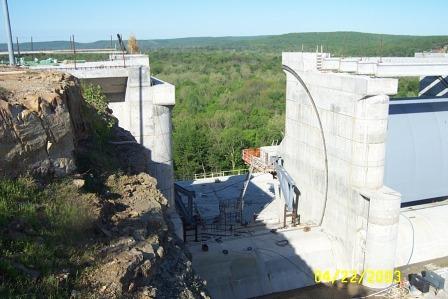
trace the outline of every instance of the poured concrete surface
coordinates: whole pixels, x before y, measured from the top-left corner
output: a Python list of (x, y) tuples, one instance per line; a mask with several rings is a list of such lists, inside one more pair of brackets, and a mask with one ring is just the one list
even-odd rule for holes
[(404, 266), (409, 262), (410, 264), (419, 263), (429, 260), (448, 256), (448, 201), (443, 202), (405, 208), (401, 210), (396, 261), (396, 266)]
[(344, 72), (373, 75), (379, 77), (419, 76), (427, 76), (444, 74), (448, 74), (448, 56), (444, 55), (416, 55), (416, 57), (353, 57), (345, 58), (329, 57), (329, 54), (323, 52), (322, 65), (321, 70), (340, 72)]
[[(359, 274), (364, 270), (390, 271), (398, 266), (448, 255), (448, 219), (446, 206), (434, 204), (424, 209), (400, 210), (401, 194), (384, 184), (385, 156), (387, 145), (387, 132), (389, 117), (389, 96), (397, 93), (398, 79), (373, 77), (363, 75), (322, 71), (320, 67), (321, 63), (330, 58), (328, 53), (283, 53), (283, 63), (287, 78), (285, 136), (280, 146), (279, 153), (284, 162), (283, 166), (296, 183), (301, 195), (297, 209), (303, 224), (313, 228), (308, 232), (298, 228), (271, 233), (269, 223), (262, 220), (277, 217), (284, 206), (277, 197), (262, 211), (257, 212), (259, 222), (257, 227), (251, 226), (240, 229), (238, 238), (208, 238), (202, 240), (210, 247), (208, 252), (201, 251), (200, 244), (188, 243), (193, 255), (193, 265), (199, 274), (208, 281), (210, 291), (215, 298), (246, 298), (308, 286), (314, 283), (313, 271), (357, 270)], [(217, 202), (231, 198), (237, 199), (243, 184), (220, 188), (212, 181), (198, 189), (198, 208), (212, 219), (218, 215)], [(406, 66), (401, 68), (399, 60), (387, 64), (373, 60), (378, 70), (396, 72), (394, 63), (406, 73), (415, 70), (416, 64), (405, 62)], [(338, 70), (353, 72), (363, 64), (356, 59), (342, 59)], [(381, 289), (391, 284), (382, 282), (369, 284), (365, 279), (366, 286)], [(440, 68), (435, 67), (430, 73), (439, 72)], [(209, 188), (200, 195), (202, 187)], [(441, 63), (443, 70), (448, 65)], [(278, 183), (273, 181), (274, 190)], [(213, 193), (214, 199), (207, 199)], [(245, 219), (252, 216), (245, 213)]]
[[(207, 252), (202, 251), (200, 243), (189, 243), (188, 247), (192, 255), (193, 267), (201, 277), (207, 281), (207, 286), (213, 298), (248, 298), (314, 285), (314, 269), (335, 271), (337, 268), (346, 269), (348, 264), (340, 253), (339, 244), (317, 228), (307, 232), (300, 228), (279, 230), (275, 233), (258, 228), (252, 232), (249, 227), (246, 237), (222, 240), (210, 240), (206, 242), (209, 248)], [(222, 250), (227, 250), (229, 254), (224, 254)]]

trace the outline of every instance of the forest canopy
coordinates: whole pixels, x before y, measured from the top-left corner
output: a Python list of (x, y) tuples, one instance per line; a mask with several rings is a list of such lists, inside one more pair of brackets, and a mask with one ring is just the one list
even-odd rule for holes
[(257, 147), (281, 140), (284, 125), (285, 95), (285, 78), (280, 68), (281, 60), (279, 55), (246, 52), (195, 50), (189, 51), (159, 50), (150, 53), (151, 72), (162, 79), (176, 85), (176, 105), (173, 112), (173, 129), (175, 171), (178, 178), (188, 177), (196, 173), (234, 169), (244, 167), (241, 158), (241, 149), (248, 147)]

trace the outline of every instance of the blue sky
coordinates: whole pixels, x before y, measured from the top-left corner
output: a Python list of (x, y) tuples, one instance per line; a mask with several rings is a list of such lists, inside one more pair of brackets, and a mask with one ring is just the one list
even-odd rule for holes
[[(35, 41), (56, 40), (68, 40), (70, 34), (75, 34), (76, 40), (86, 42), (109, 38), (111, 34), (122, 33), (125, 38), (132, 32), (140, 39), (210, 36), (233, 36), (279, 34), (294, 32), (327, 31), (354, 31), (397, 34), (428, 35), (448, 35), (446, 15), (448, 4), (446, 0), (333, 0), (308, 1), (300, 0), (160, 0), (76, 0), (72, 1), (60, 0), (9, 0), (10, 15), (12, 23), (13, 37), (18, 36), (20, 40), (28, 41), (32, 35)], [(1, 23), (0, 30), (0, 42), (5, 42), (5, 32)]]

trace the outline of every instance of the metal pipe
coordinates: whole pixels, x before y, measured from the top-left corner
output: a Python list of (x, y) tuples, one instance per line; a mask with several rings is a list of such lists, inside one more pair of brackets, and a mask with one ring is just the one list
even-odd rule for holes
[(10, 65), (15, 65), (14, 55), (13, 48), (12, 34), (11, 30), (9, 14), (8, 5), (7, 0), (3, 0), (3, 7), (5, 19), (5, 28), (7, 36), (7, 41), (9, 57), (9, 61)]

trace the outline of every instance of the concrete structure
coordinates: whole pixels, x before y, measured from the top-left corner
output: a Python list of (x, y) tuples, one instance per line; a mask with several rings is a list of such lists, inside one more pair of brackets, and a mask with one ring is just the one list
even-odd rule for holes
[(368, 57), (338, 58), (330, 57), (330, 53), (321, 53), (319, 59), (321, 60), (319, 69), (323, 71), (344, 72), (362, 75), (372, 75), (378, 77), (390, 77), (413, 76), (438, 76), (448, 74), (448, 55), (429, 55), (421, 56), (416, 54), (416, 57)]
[[(393, 58), (331, 58), (327, 53), (284, 53), (283, 57), (287, 78), (286, 130), (279, 154), (284, 160), (284, 167), (297, 183), (301, 193), (299, 211), (302, 221), (313, 226), (320, 226), (329, 234), (338, 239), (351, 268), (361, 272), (367, 269), (392, 269), (397, 266), (396, 257), (401, 198), (400, 194), (384, 185), (386, 153), (388, 139), (389, 96), (397, 93), (398, 79), (382, 77), (448, 75), (448, 59), (443, 57)], [(443, 189), (444, 182), (438, 181), (438, 196), (448, 196), (448, 191)], [(411, 201), (424, 194), (424, 184), (413, 187), (422, 190), (420, 194), (407, 195)], [(384, 287), (388, 284), (370, 283), (366, 281), (365, 285), (372, 287)], [(431, 129), (440, 130), (440, 124), (436, 121)], [(419, 133), (431, 128), (420, 126)], [(413, 136), (412, 142), (422, 142)], [(419, 148), (429, 146), (422, 143)], [(430, 165), (424, 164), (419, 167), (424, 168)], [(444, 139), (441, 134), (436, 139)], [(401, 132), (389, 135), (394, 137)]]
[(100, 85), (109, 99), (109, 106), (119, 121), (119, 126), (131, 132), (138, 142), (148, 149), (148, 155), (151, 162), (149, 172), (158, 180), (158, 187), (168, 200), (171, 207), (174, 207), (174, 199), (173, 190), (174, 182), (172, 148), (172, 131), (171, 112), (175, 102), (175, 86), (150, 76), (149, 60), (147, 55), (133, 55), (111, 54), (108, 61), (77, 63), (72, 62), (62, 63), (56, 66), (37, 66), (33, 69), (50, 69), (68, 72), (88, 84)]
[[(297, 183), (301, 193), (299, 204), (299, 211), (302, 221), (312, 226), (322, 226), (326, 232), (338, 239), (349, 262), (349, 268), (361, 271), (365, 269), (393, 269), (395, 265), (396, 238), (401, 195), (387, 188), (383, 184), (387, 122), (389, 103), (388, 95), (397, 94), (398, 80), (319, 71), (317, 67), (318, 54), (314, 53), (283, 53), (283, 64), (290, 68), (298, 75), (299, 80), (287, 71), (286, 114), (285, 137), (281, 145), (280, 154), (284, 160), (284, 167)], [(353, 71), (357, 62), (353, 60), (342, 60), (348, 64), (340, 64), (344, 70)]]
[[(193, 255), (193, 267), (205, 279), (214, 298), (247, 298), (314, 285), (314, 274), (319, 271), (327, 271), (333, 275), (342, 270), (354, 270), (360, 274), (366, 271), (392, 271), (397, 267), (448, 256), (448, 220), (446, 216), (448, 204), (448, 191), (446, 184), (447, 108), (446, 98), (412, 99), (391, 102), (389, 96), (397, 94), (398, 81), (395, 77), (411, 75), (424, 77), (447, 75), (448, 57), (419, 56), (414, 58), (332, 58), (326, 53), (283, 53), (283, 62), (287, 78), (285, 136), (277, 151), (271, 148), (259, 157), (264, 161), (271, 156), (279, 156), (284, 169), (299, 191), (298, 211), (300, 223), (283, 225), (285, 204), (289, 208), (284, 191), (280, 193), (284, 178), (277, 173), (277, 178), (271, 181), (276, 194), (251, 224), (237, 229), (237, 234), (221, 236), (210, 234), (207, 238), (187, 243)], [(243, 184), (221, 190), (222, 183), (197, 181), (185, 186), (200, 194), (206, 190), (213, 191), (219, 200), (236, 198)], [(391, 282), (365, 279), (361, 282), (367, 287), (380, 288), (389, 286)], [(420, 200), (439, 197), (438, 202), (422, 205)], [(255, 190), (248, 188), (247, 198), (261, 197)], [(195, 200), (198, 207), (215, 201)], [(267, 197), (272, 197), (272, 191), (260, 189)], [(201, 246), (205, 242), (209, 251), (203, 251)]]

